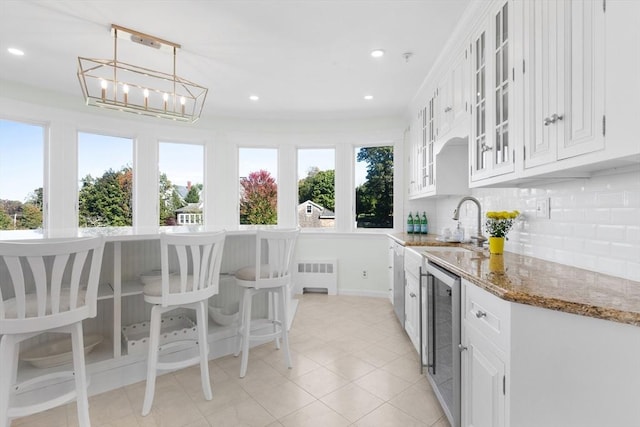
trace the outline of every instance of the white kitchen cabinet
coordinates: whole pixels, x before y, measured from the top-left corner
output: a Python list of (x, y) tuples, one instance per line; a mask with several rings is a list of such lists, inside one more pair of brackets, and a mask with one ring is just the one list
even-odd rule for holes
[[(439, 92), (435, 89), (431, 94), (426, 105), (418, 111), (416, 118), (412, 127), (418, 130), (413, 132), (408, 151), (410, 152), (409, 165), (410, 176), (409, 195), (410, 199), (425, 197), (466, 194), (468, 190), (467, 167), (467, 157), (468, 145), (466, 139), (454, 136), (454, 132), (451, 128), (449, 134), (450, 139), (439, 138)], [(464, 133), (459, 126), (454, 130)]]
[(640, 359), (640, 327), (521, 304), (508, 302), (462, 279), (462, 390), (461, 394), (462, 425), (466, 427), (501, 426), (533, 427), (554, 425), (582, 427), (617, 426), (633, 426), (640, 420), (640, 369), (638, 363)]
[(524, 169), (531, 168), (571, 157), (604, 149), (605, 117), (604, 113), (605, 105), (604, 93), (605, 85), (605, 13), (602, 1), (562, 0), (552, 2), (544, 0), (525, 1), (524, 38), (524, 51), (525, 55), (524, 70), (525, 85), (524, 100)]
[(416, 251), (410, 248), (405, 248), (404, 256), (405, 266), (404, 272), (405, 280), (405, 330), (417, 352), (420, 352), (420, 311), (423, 307), (420, 302), (420, 270), (423, 260), (423, 256)]
[(454, 59), (442, 77), (438, 86), (439, 107), (438, 109), (439, 125), (438, 140), (445, 142), (451, 138), (460, 137), (466, 137), (469, 133), (469, 108), (470, 86), (469, 53), (468, 43), (464, 42), (462, 47), (455, 55)]
[(505, 427), (505, 398), (506, 376), (506, 364), (503, 358), (487, 338), (470, 325), (465, 324), (465, 337), (463, 344), (465, 348), (462, 358), (462, 427)]
[(514, 70), (516, 22), (514, 18), (516, 7), (512, 1), (496, 3), (483, 20), (481, 26), (473, 34), (470, 45), (472, 84), (470, 158), (470, 186), (488, 178), (500, 176), (502, 180), (510, 178), (515, 175), (515, 143), (518, 139), (515, 100), (517, 96)]
[(490, 294), (467, 281), (463, 281), (462, 304), (461, 312), (463, 325), (462, 338), (462, 403), (462, 427), (498, 427), (506, 425), (506, 381), (510, 340), (510, 304)]

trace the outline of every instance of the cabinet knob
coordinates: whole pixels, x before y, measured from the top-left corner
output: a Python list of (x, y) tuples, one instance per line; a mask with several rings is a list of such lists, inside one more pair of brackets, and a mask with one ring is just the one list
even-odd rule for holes
[(484, 143), (482, 143), (481, 148), (481, 152), (491, 151), (494, 148)]
[(477, 318), (481, 318), (486, 317), (487, 313), (480, 310), (478, 310), (475, 314)]
[(416, 296), (416, 294), (412, 292), (410, 293), (410, 297), (415, 298)]
[(464, 351), (468, 349), (468, 347), (463, 345), (464, 344), (458, 344), (458, 348), (460, 352)]
[(548, 126), (564, 119), (563, 115), (559, 115), (556, 113), (555, 113), (552, 115), (544, 119), (544, 125), (547, 126)]
[(452, 111), (452, 107), (449, 106), (445, 108), (444, 111), (446, 113)]

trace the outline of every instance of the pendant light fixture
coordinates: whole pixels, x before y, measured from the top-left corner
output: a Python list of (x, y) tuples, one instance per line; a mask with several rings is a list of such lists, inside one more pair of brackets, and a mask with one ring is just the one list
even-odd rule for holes
[[(114, 41), (113, 59), (95, 59), (78, 57), (78, 76), (86, 104), (99, 107), (191, 123), (199, 119), (203, 108), (208, 89), (178, 76), (176, 72), (176, 61), (177, 51), (181, 45), (119, 26), (114, 24), (110, 27)], [(172, 72), (164, 72), (141, 66), (118, 61), (118, 39), (124, 39), (158, 51), (159, 56), (165, 50), (172, 54)]]

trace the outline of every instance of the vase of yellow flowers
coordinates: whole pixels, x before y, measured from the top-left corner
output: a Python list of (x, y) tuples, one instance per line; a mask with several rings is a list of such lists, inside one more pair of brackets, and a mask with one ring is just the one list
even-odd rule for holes
[(493, 254), (502, 254), (504, 250), (504, 243), (508, 233), (512, 227), (515, 219), (519, 215), (519, 211), (516, 210), (512, 211), (490, 211), (486, 213), (486, 217), (487, 217), (485, 225), (487, 232), (489, 235), (489, 251)]

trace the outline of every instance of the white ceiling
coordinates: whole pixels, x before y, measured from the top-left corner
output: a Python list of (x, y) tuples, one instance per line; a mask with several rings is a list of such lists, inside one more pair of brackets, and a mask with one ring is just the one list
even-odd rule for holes
[[(136, 0), (0, 0), (0, 78), (4, 84), (14, 81), (76, 96), (82, 104), (81, 91), (76, 74), (78, 56), (107, 59), (113, 57), (113, 40), (109, 31), (113, 23), (183, 45), (177, 56), (177, 75), (209, 88), (203, 115), (231, 116), (247, 118), (347, 118), (403, 115), (409, 103), (423, 81), (470, 0), (184, 0), (178, 1)], [(137, 55), (135, 64), (171, 71), (171, 55), (138, 46), (154, 58)], [(382, 48), (387, 52), (383, 58), (375, 59), (368, 54), (374, 48)], [(22, 58), (7, 53), (7, 47), (18, 47), (27, 53)], [(247, 98), (253, 93), (261, 99), (254, 103)], [(414, 53), (407, 63), (403, 56), (405, 52)], [(364, 101), (364, 94), (373, 94), (374, 100)], [(119, 49), (125, 44), (130, 41), (119, 41)]]

